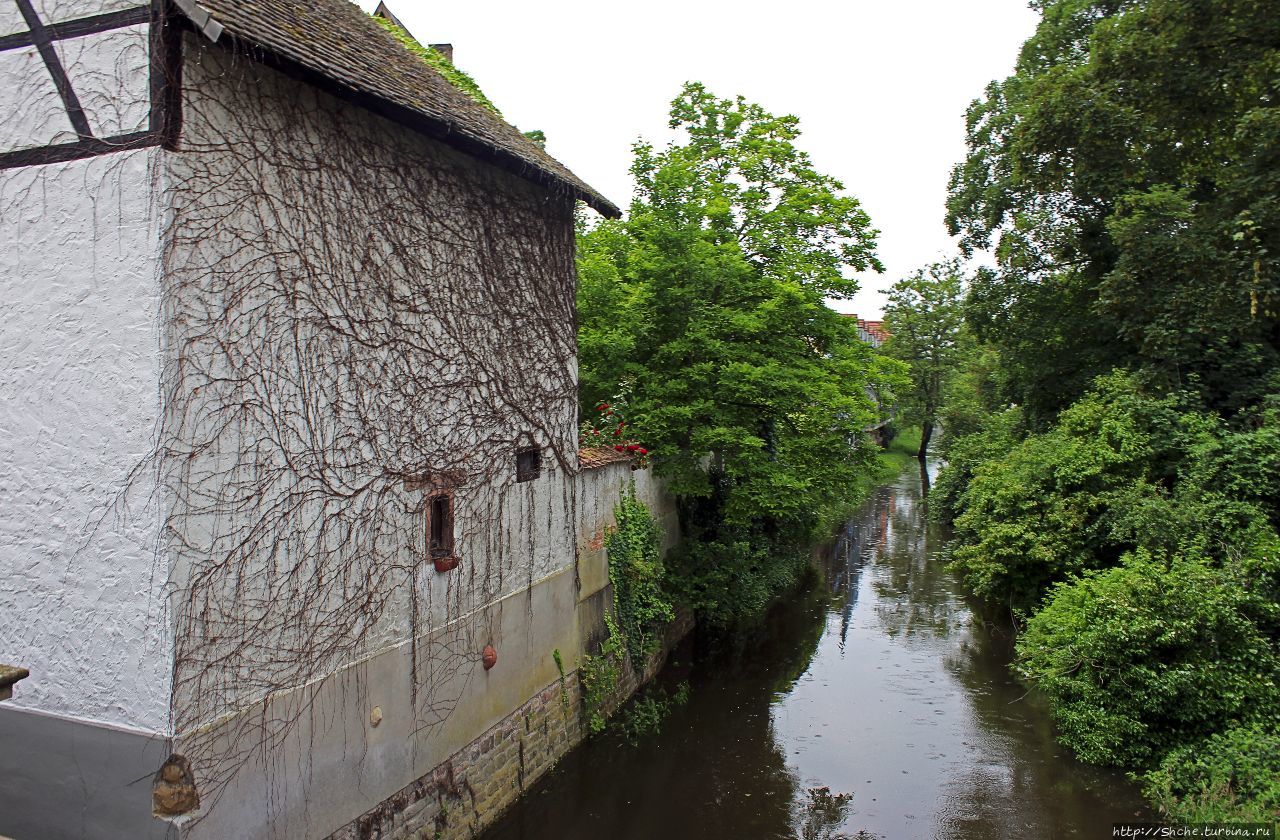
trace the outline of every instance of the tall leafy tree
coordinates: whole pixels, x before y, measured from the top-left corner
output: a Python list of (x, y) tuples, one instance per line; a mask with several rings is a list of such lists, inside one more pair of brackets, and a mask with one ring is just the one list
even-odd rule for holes
[(968, 112), (968, 158), (952, 174), (947, 221), (969, 249), (995, 247), (1000, 269), (975, 281), (969, 311), (981, 334), (999, 346), (1015, 395), (1041, 423), (1085, 391), (1093, 378), (1116, 366), (1133, 368), (1158, 387), (1194, 386), (1214, 405), (1231, 413), (1275, 389), (1280, 357), (1280, 47), (1280, 16), (1272, 3), (1249, 0), (1037, 0), (1044, 20), (1021, 52), (1015, 75), (992, 84)]
[(720, 99), (698, 84), (688, 84), (673, 103), (670, 123), (680, 138), (661, 149), (637, 143), (632, 170), (638, 191), (625, 223), (605, 223), (584, 234), (580, 246), (580, 342), (584, 407), (624, 389), (636, 435), (649, 446), (684, 510), (704, 607), (722, 614), (747, 614), (767, 601), (778, 560), (764, 549), (807, 535), (866, 469), (871, 449), (860, 444), (879, 412), (866, 387), (877, 384), (890, 393), (899, 369), (874, 355), (844, 318), (825, 306), (824, 297), (848, 297), (858, 288), (850, 272), (879, 266), (873, 252), (876, 235), (865, 212), (837, 181), (816, 171), (795, 142), (799, 134), (797, 118), (775, 116), (742, 99)]
[(888, 354), (910, 365), (911, 386), (902, 392), (902, 406), (907, 416), (920, 424), (922, 431), (918, 459), (924, 459), (950, 383), (959, 369), (963, 322), (963, 271), (958, 259), (932, 264), (895, 283), (888, 292), (889, 301), (885, 311), (885, 324), (891, 336), (886, 346)]

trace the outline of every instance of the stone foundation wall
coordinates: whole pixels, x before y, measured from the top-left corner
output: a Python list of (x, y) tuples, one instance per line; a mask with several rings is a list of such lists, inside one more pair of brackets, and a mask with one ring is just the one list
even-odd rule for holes
[(409, 785), (365, 815), (331, 835), (330, 840), (367, 840), (389, 838), (426, 838), (444, 840), (472, 837), (489, 825), (564, 754), (585, 737), (586, 729), (581, 710), (580, 684), (576, 672), (542, 690), (519, 709), (441, 764), (431, 773)]
[[(570, 750), (587, 738), (588, 730), (578, 671), (573, 672), (542, 689), (528, 702), (427, 774), (330, 836), (329, 840), (456, 840), (475, 837), (491, 825)], [(622, 705), (634, 692), (660, 670), (672, 648), (693, 628), (692, 615), (683, 612), (667, 629), (662, 647), (649, 661), (643, 673), (636, 674), (628, 665), (610, 702), (611, 711)]]

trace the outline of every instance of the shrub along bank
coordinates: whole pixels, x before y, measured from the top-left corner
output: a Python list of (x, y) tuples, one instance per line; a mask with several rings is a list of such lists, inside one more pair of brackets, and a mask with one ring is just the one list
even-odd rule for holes
[(994, 417), (988, 431), (952, 443), (952, 462), (939, 481), (932, 509), (951, 519), (957, 532), (953, 563), (973, 592), (1009, 608), (1026, 623), (1017, 645), (1017, 671), (1048, 695), (1061, 740), (1086, 761), (1145, 771), (1148, 794), (1173, 816), (1187, 819), (1276, 817), (1280, 754), (1280, 602), (1280, 408), (1265, 406), (1226, 422), (1187, 393), (1150, 394), (1130, 375), (1113, 373), (1067, 410), (1044, 432), (1017, 437), (1018, 409)]

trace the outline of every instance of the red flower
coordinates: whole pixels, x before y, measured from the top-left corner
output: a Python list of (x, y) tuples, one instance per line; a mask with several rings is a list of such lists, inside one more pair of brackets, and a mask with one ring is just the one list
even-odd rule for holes
[(645, 455), (649, 454), (648, 450), (642, 447), (637, 447), (635, 451), (641, 455)]
[(621, 452), (626, 451), (626, 447), (622, 445), (619, 444), (614, 446), (614, 449)]
[(631, 444), (626, 446), (627, 451), (634, 452), (638, 451), (640, 449), (639, 445), (635, 444)]

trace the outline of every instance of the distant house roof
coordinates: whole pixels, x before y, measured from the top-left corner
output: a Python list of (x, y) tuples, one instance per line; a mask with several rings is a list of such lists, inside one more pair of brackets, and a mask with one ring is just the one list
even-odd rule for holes
[(449, 84), (442, 76), (399, 44), (394, 37), (348, 0), (176, 0), (177, 7), (210, 39), (230, 38), (237, 45), (249, 48), (254, 57), (396, 121), (518, 175), (582, 200), (605, 216), (621, 216), (619, 209), (516, 129)]
[(878, 347), (890, 337), (888, 330), (884, 327), (883, 321), (861, 319), (856, 314), (844, 313), (844, 317), (852, 319), (856, 322), (861, 337)]
[(889, 336), (888, 330), (884, 327), (882, 321), (874, 320), (860, 320), (859, 322), (865, 330), (875, 336), (882, 341), (888, 340)]

